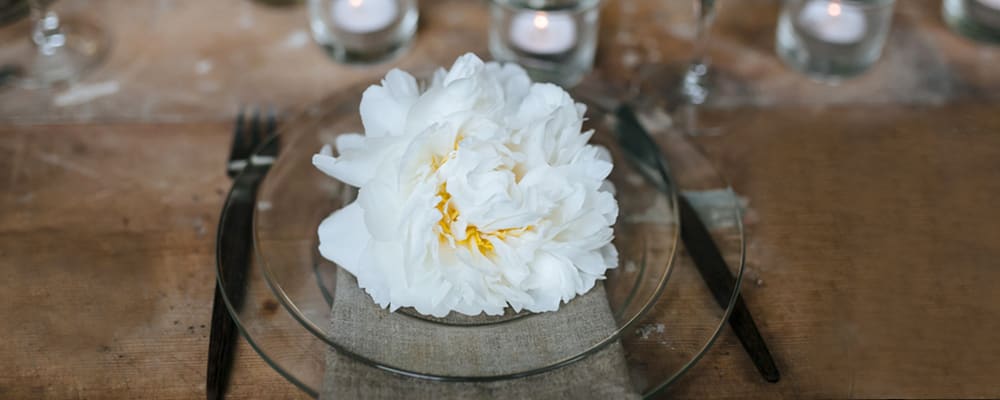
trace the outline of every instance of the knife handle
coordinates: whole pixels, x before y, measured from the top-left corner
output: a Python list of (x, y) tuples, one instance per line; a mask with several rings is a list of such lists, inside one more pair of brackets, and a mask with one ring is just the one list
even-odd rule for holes
[[(681, 237), (698, 270), (719, 306), (724, 309), (729, 305), (736, 283), (720, 251), (712, 238), (711, 234), (686, 197), (681, 194), (678, 198), (679, 211), (681, 222)], [(780, 380), (780, 374), (772, 357), (741, 295), (737, 295), (734, 307), (728, 321), (745, 350), (765, 380), (772, 383)]]
[[(693, 261), (695, 266), (714, 298), (721, 308), (726, 309), (736, 288), (736, 282), (709, 231), (691, 204), (683, 194), (677, 195), (681, 239)], [(639, 172), (662, 192), (669, 196), (676, 187), (669, 172), (669, 168), (660, 148), (643, 126), (629, 105), (623, 103), (613, 110), (617, 120), (615, 132), (620, 145), (639, 167)], [(777, 382), (781, 377), (771, 355), (752, 318), (741, 296), (737, 296), (732, 312), (728, 320), (744, 348), (763, 377), (770, 382)]]

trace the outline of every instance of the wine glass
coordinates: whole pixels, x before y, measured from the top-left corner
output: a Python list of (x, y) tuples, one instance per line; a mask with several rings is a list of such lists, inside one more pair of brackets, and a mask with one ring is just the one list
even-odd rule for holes
[(691, 136), (699, 134), (697, 123), (697, 109), (709, 98), (711, 72), (707, 49), (709, 38), (709, 32), (715, 16), (715, 0), (693, 0), (694, 12), (696, 19), (695, 35), (692, 40), (690, 57), (680, 62), (661, 63), (657, 62), (639, 65), (628, 84), (630, 97), (639, 108), (661, 108), (669, 114), (671, 126), (682, 130)]
[(703, 104), (708, 96), (709, 90), (707, 80), (709, 69), (706, 53), (710, 27), (714, 18), (715, 0), (695, 0), (695, 4), (697, 19), (696, 34), (693, 45), (693, 56), (682, 82), (681, 90), (689, 104), (696, 105)]
[[(75, 15), (63, 16), (52, 10), (53, 0), (26, 0), (31, 12), (27, 25), (19, 24), (13, 27), (18, 33), (8, 32), (19, 37), (0, 37), (0, 59), (6, 71), (10, 71), (14, 82), (29, 88), (44, 88), (60, 83), (70, 83), (78, 79), (103, 61), (107, 53), (109, 41), (104, 31), (92, 23)], [(31, 35), (25, 39), (23, 31), (29, 31)]]

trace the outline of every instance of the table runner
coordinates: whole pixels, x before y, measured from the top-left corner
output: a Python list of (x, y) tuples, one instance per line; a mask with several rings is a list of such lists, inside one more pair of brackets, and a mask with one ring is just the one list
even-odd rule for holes
[[(417, 322), (411, 317), (379, 308), (358, 285), (354, 277), (343, 269), (338, 269), (329, 337), (347, 348), (365, 354), (377, 354), (379, 359), (418, 360), (434, 370), (456, 375), (494, 374), (500, 372), (497, 349), (521, 343), (524, 352), (504, 353), (505, 364), (530, 363), (528, 359), (532, 353), (556, 351), (559, 355), (582, 343), (591, 343), (613, 331), (617, 326), (610, 312), (602, 281), (589, 292), (576, 298), (556, 312), (530, 316), (528, 320), (505, 324), (482, 335), (436, 338), (422, 333), (421, 327), (430, 322)], [(408, 377), (374, 368), (350, 358), (330, 348), (320, 399), (508, 399), (639, 399), (629, 379), (621, 342), (616, 341), (598, 352), (565, 367), (519, 379), (479, 383), (461, 382), (440, 382)], [(548, 328), (554, 323), (567, 328), (554, 331)], [(473, 352), (455, 352), (456, 349), (479, 349)]]

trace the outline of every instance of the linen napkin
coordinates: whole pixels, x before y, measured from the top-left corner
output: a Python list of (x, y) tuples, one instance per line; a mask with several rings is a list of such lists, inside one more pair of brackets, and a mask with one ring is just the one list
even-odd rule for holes
[[(338, 268), (329, 337), (346, 348), (360, 354), (376, 355), (378, 359), (392, 361), (397, 365), (420, 365), (422, 371), (433, 371), (441, 375), (465, 376), (499, 374), (514, 368), (537, 366), (538, 354), (575, 355), (574, 349), (596, 343), (617, 328), (601, 281), (592, 290), (562, 306), (558, 311), (533, 315), (521, 321), (500, 324), (490, 329), (458, 328), (446, 337), (435, 337), (427, 332), (430, 322), (380, 309), (359, 286), (352, 274)], [(640, 399), (630, 382), (621, 344), (616, 341), (597, 352), (567, 366), (524, 378), (487, 382), (444, 382), (408, 377), (378, 369), (352, 359), (330, 348), (320, 399), (595, 399)]]

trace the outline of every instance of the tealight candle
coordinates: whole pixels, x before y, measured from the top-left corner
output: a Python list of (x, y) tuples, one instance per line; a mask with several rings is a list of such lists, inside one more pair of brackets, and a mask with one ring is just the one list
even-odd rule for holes
[(805, 73), (814, 79), (830, 83), (837, 83), (846, 78), (858, 75), (869, 69), (880, 57), (891, 27), (894, 0), (784, 0), (776, 31), (776, 53), (788, 66)]
[(801, 26), (819, 39), (826, 42), (843, 45), (858, 43), (864, 38), (867, 29), (864, 12), (852, 4), (844, 4), (836, 0), (828, 1), (815, 0), (810, 2), (803, 7), (798, 17)]
[(332, 7), (332, 19), (339, 27), (345, 31), (358, 34), (369, 33), (385, 29), (393, 23), (398, 13), (397, 1), (391, 0), (334, 0)]
[(489, 41), (490, 51), (497, 61), (516, 63), (525, 69), (534, 80), (554, 83), (567, 87), (575, 85), (592, 69), (596, 48), (601, 0), (491, 0)]
[(354, 64), (369, 64), (387, 60), (407, 50), (417, 29), (419, 14), (415, 0), (308, 0), (309, 25), (313, 38), (327, 53), (330, 57), (339, 62)]
[(535, 12), (523, 12), (516, 15), (511, 22), (510, 33), (510, 40), (513, 45), (526, 52), (541, 55), (552, 55), (566, 52), (574, 47), (577, 40), (577, 29), (576, 24), (572, 17), (564, 13), (537, 11)]

